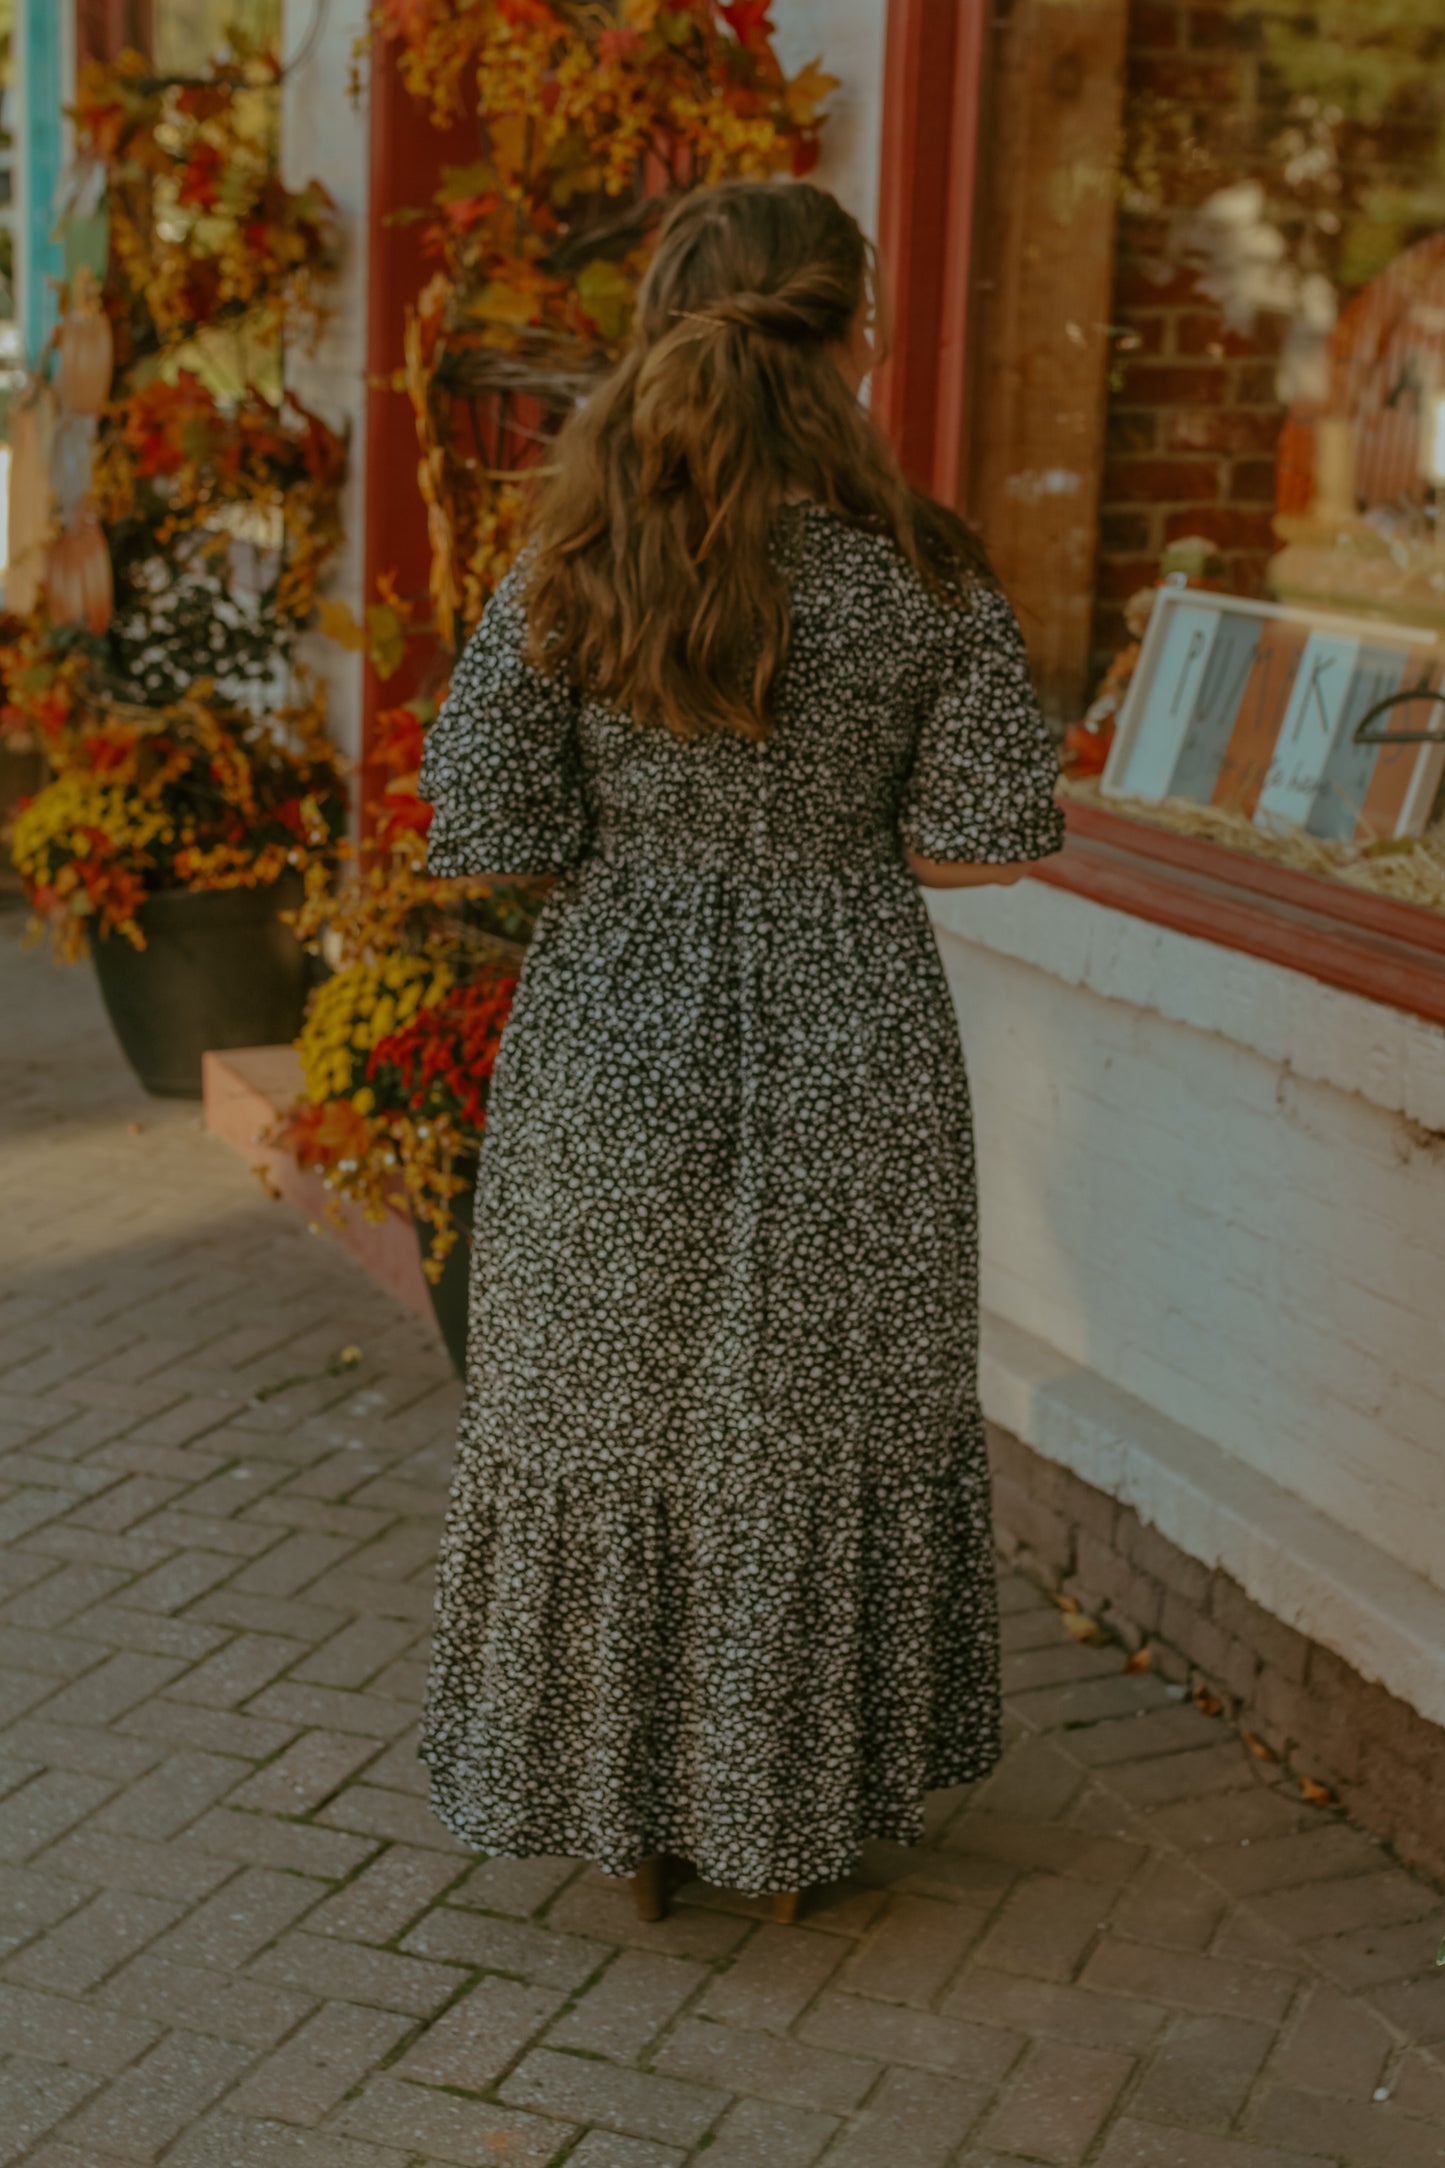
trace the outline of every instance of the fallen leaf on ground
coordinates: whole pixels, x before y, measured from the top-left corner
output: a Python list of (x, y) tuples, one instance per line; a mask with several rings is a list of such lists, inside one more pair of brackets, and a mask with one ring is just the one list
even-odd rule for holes
[(1061, 1610), (1067, 1613), (1076, 1613), (1080, 1611), (1081, 1607), (1075, 1598), (1060, 1592), (1051, 1592), (1051, 1599)]
[(1243, 1729), (1241, 1736), (1251, 1753), (1261, 1761), (1273, 1763), (1279, 1758), (1268, 1745), (1251, 1732)]
[(1223, 1707), (1222, 1700), (1202, 1688), (1196, 1691), (1192, 1697), (1196, 1706), (1206, 1715), (1213, 1716), (1220, 1714)]
[(1126, 1673), (1137, 1674), (1149, 1671), (1152, 1665), (1152, 1647), (1146, 1643), (1128, 1657), (1123, 1667)]
[(1087, 1642), (1102, 1642), (1105, 1637), (1103, 1629), (1098, 1621), (1080, 1611), (1075, 1611), (1064, 1614), (1063, 1623), (1066, 1630), (1074, 1639)]
[(1308, 1803), (1324, 1805), (1333, 1803), (1334, 1796), (1329, 1787), (1315, 1780), (1306, 1778), (1301, 1780), (1301, 1795)]

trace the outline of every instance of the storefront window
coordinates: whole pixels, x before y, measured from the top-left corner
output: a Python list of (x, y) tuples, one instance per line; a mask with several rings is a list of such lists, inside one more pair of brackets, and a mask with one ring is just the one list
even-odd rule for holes
[(993, 131), (984, 153), (964, 496), (1020, 609), (1047, 707), (1067, 735), (1075, 793), (1132, 815), (1273, 855), (1445, 910), (1445, 519), (1445, 0), (1126, 0), (996, 0), (983, 110)]

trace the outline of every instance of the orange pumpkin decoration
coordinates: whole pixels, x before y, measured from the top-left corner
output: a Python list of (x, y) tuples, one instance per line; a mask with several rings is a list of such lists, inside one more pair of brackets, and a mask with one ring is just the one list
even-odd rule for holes
[(112, 569), (106, 540), (94, 516), (83, 516), (51, 545), (47, 566), (46, 599), (51, 617), (58, 622), (82, 622), (94, 636), (106, 632), (113, 612)]
[(29, 386), (12, 405), (9, 434), (11, 455), (8, 513), (8, 564), (5, 575), (5, 608), (18, 616), (26, 616), (38, 605), (45, 578), (48, 540), (54, 519), (54, 503), (50, 480), (50, 462), (55, 418), (53, 393), (41, 382)]
[(93, 274), (83, 267), (76, 273), (71, 308), (61, 327), (58, 340), (57, 392), (61, 405), (77, 415), (94, 416), (101, 412), (109, 393), (113, 374), (114, 348), (111, 325), (101, 305), (99, 285)]

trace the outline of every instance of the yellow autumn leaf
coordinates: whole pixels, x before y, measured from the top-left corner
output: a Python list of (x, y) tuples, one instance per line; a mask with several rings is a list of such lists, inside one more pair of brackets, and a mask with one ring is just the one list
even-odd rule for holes
[(479, 295), (469, 304), (468, 314), (486, 322), (516, 326), (525, 325), (533, 319), (535, 309), (534, 296), (519, 286), (492, 279), (485, 285)]
[(623, 268), (604, 259), (595, 259), (583, 267), (575, 282), (578, 299), (602, 338), (612, 345), (624, 338), (631, 324), (634, 295), (634, 282)]
[(799, 127), (813, 127), (821, 116), (821, 109), (828, 98), (840, 85), (840, 79), (826, 72), (817, 58), (807, 64), (786, 83), (783, 98), (790, 116)]
[(383, 681), (391, 677), (400, 666), (405, 656), (406, 637), (404, 624), (398, 610), (386, 603), (376, 603), (367, 609), (365, 640), (371, 662), (378, 675)]
[(1064, 1614), (1062, 1622), (1067, 1632), (1074, 1638), (1082, 1642), (1102, 1642), (1106, 1636), (1098, 1621), (1080, 1611)]
[(322, 598), (317, 605), (318, 628), (324, 636), (350, 651), (361, 651), (367, 644), (366, 632), (346, 602), (337, 598)]

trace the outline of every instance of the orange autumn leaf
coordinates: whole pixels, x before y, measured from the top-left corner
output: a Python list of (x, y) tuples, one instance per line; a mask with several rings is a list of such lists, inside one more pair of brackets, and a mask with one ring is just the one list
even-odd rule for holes
[(1128, 1657), (1123, 1667), (1126, 1674), (1139, 1674), (1147, 1672), (1152, 1668), (1152, 1647), (1146, 1643)]
[(1244, 1729), (1240, 1734), (1249, 1751), (1259, 1760), (1273, 1764), (1278, 1758), (1270, 1747), (1256, 1735)]
[(1310, 1804), (1321, 1805), (1334, 1804), (1334, 1795), (1328, 1786), (1316, 1780), (1306, 1778), (1301, 1780), (1300, 1788), (1302, 1797)]

